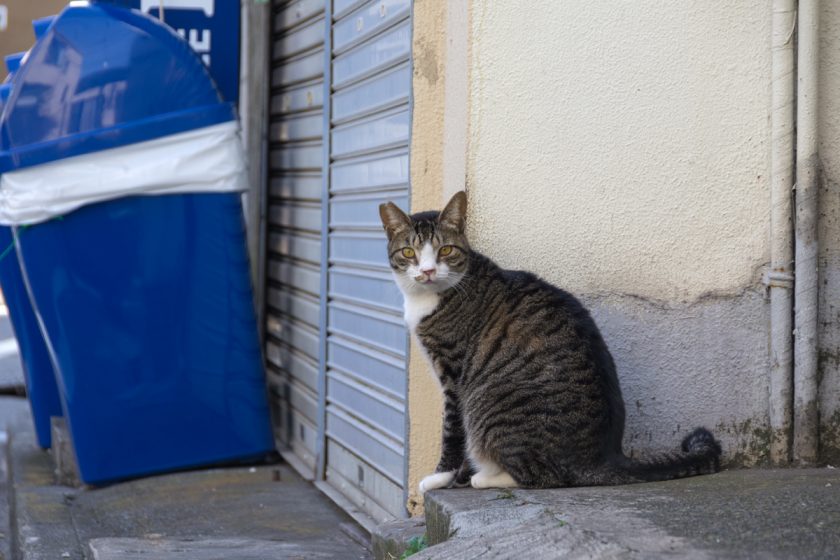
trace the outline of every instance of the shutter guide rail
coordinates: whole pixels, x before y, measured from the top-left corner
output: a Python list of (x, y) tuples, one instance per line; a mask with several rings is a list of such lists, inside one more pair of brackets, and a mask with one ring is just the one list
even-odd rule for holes
[(332, 34), (332, 0), (325, 0), (324, 19), (326, 27), (324, 42), (323, 97), (323, 114), (322, 135), (323, 139), (322, 184), (321, 199), (322, 209), (321, 236), (322, 242), (321, 263), (320, 310), (318, 393), (319, 399), (318, 437), (319, 453), (316, 474), (319, 481), (325, 479), (327, 458), (326, 437), (327, 424), (326, 407), (327, 337), (329, 300), (328, 296), (329, 270), (330, 176), (331, 155), (331, 140), (330, 127), (331, 116)]

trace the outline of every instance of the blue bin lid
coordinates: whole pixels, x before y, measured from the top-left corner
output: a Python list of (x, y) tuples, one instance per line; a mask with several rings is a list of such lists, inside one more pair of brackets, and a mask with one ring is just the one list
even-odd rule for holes
[(0, 121), (0, 173), (148, 140), (232, 120), (235, 115), (232, 104), (223, 102), (213, 81), (202, 62), (184, 40), (156, 19), (138, 12), (104, 4), (74, 2), (52, 20), (35, 25), (40, 37), (15, 73)]
[(5, 62), (8, 72), (8, 73), (12, 74), (16, 72), (20, 66), (22, 60), (26, 53), (25, 52), (21, 52), (8, 55), (5, 58)]
[(55, 20), (57, 16), (49, 16), (37, 19), (32, 21), (33, 30), (35, 35), (36, 40), (41, 38), (46, 32)]

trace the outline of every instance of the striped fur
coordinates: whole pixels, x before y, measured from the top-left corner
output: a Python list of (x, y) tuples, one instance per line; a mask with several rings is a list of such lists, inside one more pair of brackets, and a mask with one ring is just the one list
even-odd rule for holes
[(390, 202), (379, 207), (388, 238), (389, 259), (396, 280), (406, 299), (406, 320), (439, 377), (444, 395), (443, 443), (436, 475), (423, 480), (421, 491), (444, 485), (462, 485), (470, 481), (474, 487), (517, 486), (532, 488), (617, 484), (670, 479), (718, 471), (721, 448), (710, 432), (700, 427), (684, 438), (682, 449), (645, 460), (628, 459), (622, 452), (625, 412), (614, 362), (599, 331), (589, 313), (575, 297), (528, 272), (504, 270), (470, 247), (465, 234), (466, 196), (459, 192), (443, 211), (407, 215)]

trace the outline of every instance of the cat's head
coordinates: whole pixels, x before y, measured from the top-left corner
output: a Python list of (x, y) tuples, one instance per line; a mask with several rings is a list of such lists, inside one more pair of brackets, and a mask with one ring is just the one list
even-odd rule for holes
[(465, 232), (465, 223), (467, 203), (466, 194), (462, 191), (455, 194), (443, 210), (417, 213), (409, 216), (391, 202), (380, 205), (380, 214), (388, 239), (388, 252), (390, 265), (403, 293), (419, 293), (424, 291), (441, 292), (457, 284), (465, 276), (468, 263), (469, 247)]

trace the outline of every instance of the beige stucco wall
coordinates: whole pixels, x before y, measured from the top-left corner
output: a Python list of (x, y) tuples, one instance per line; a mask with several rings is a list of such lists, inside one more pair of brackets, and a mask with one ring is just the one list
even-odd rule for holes
[(627, 410), (626, 451), (636, 453), (675, 448), (682, 434), (695, 425), (708, 425), (721, 439), (728, 464), (749, 465), (768, 460), (768, 309), (761, 278), (769, 258), (769, 186), (771, 5), (765, 2), (618, 0), (520, 2), (472, 0), (467, 173), (470, 206), (469, 231), (474, 246), (507, 267), (531, 270), (579, 296), (592, 311), (616, 360)]
[(506, 265), (531, 268), (577, 293), (624, 293), (671, 302), (696, 299), (703, 294), (736, 292), (755, 281), (768, 257), (768, 173), (770, 9), (768, 3), (715, 1), (673, 2), (654, 0), (573, 2), (542, 0), (527, 3), (473, 1), (470, 101), (469, 174), (473, 242)]

